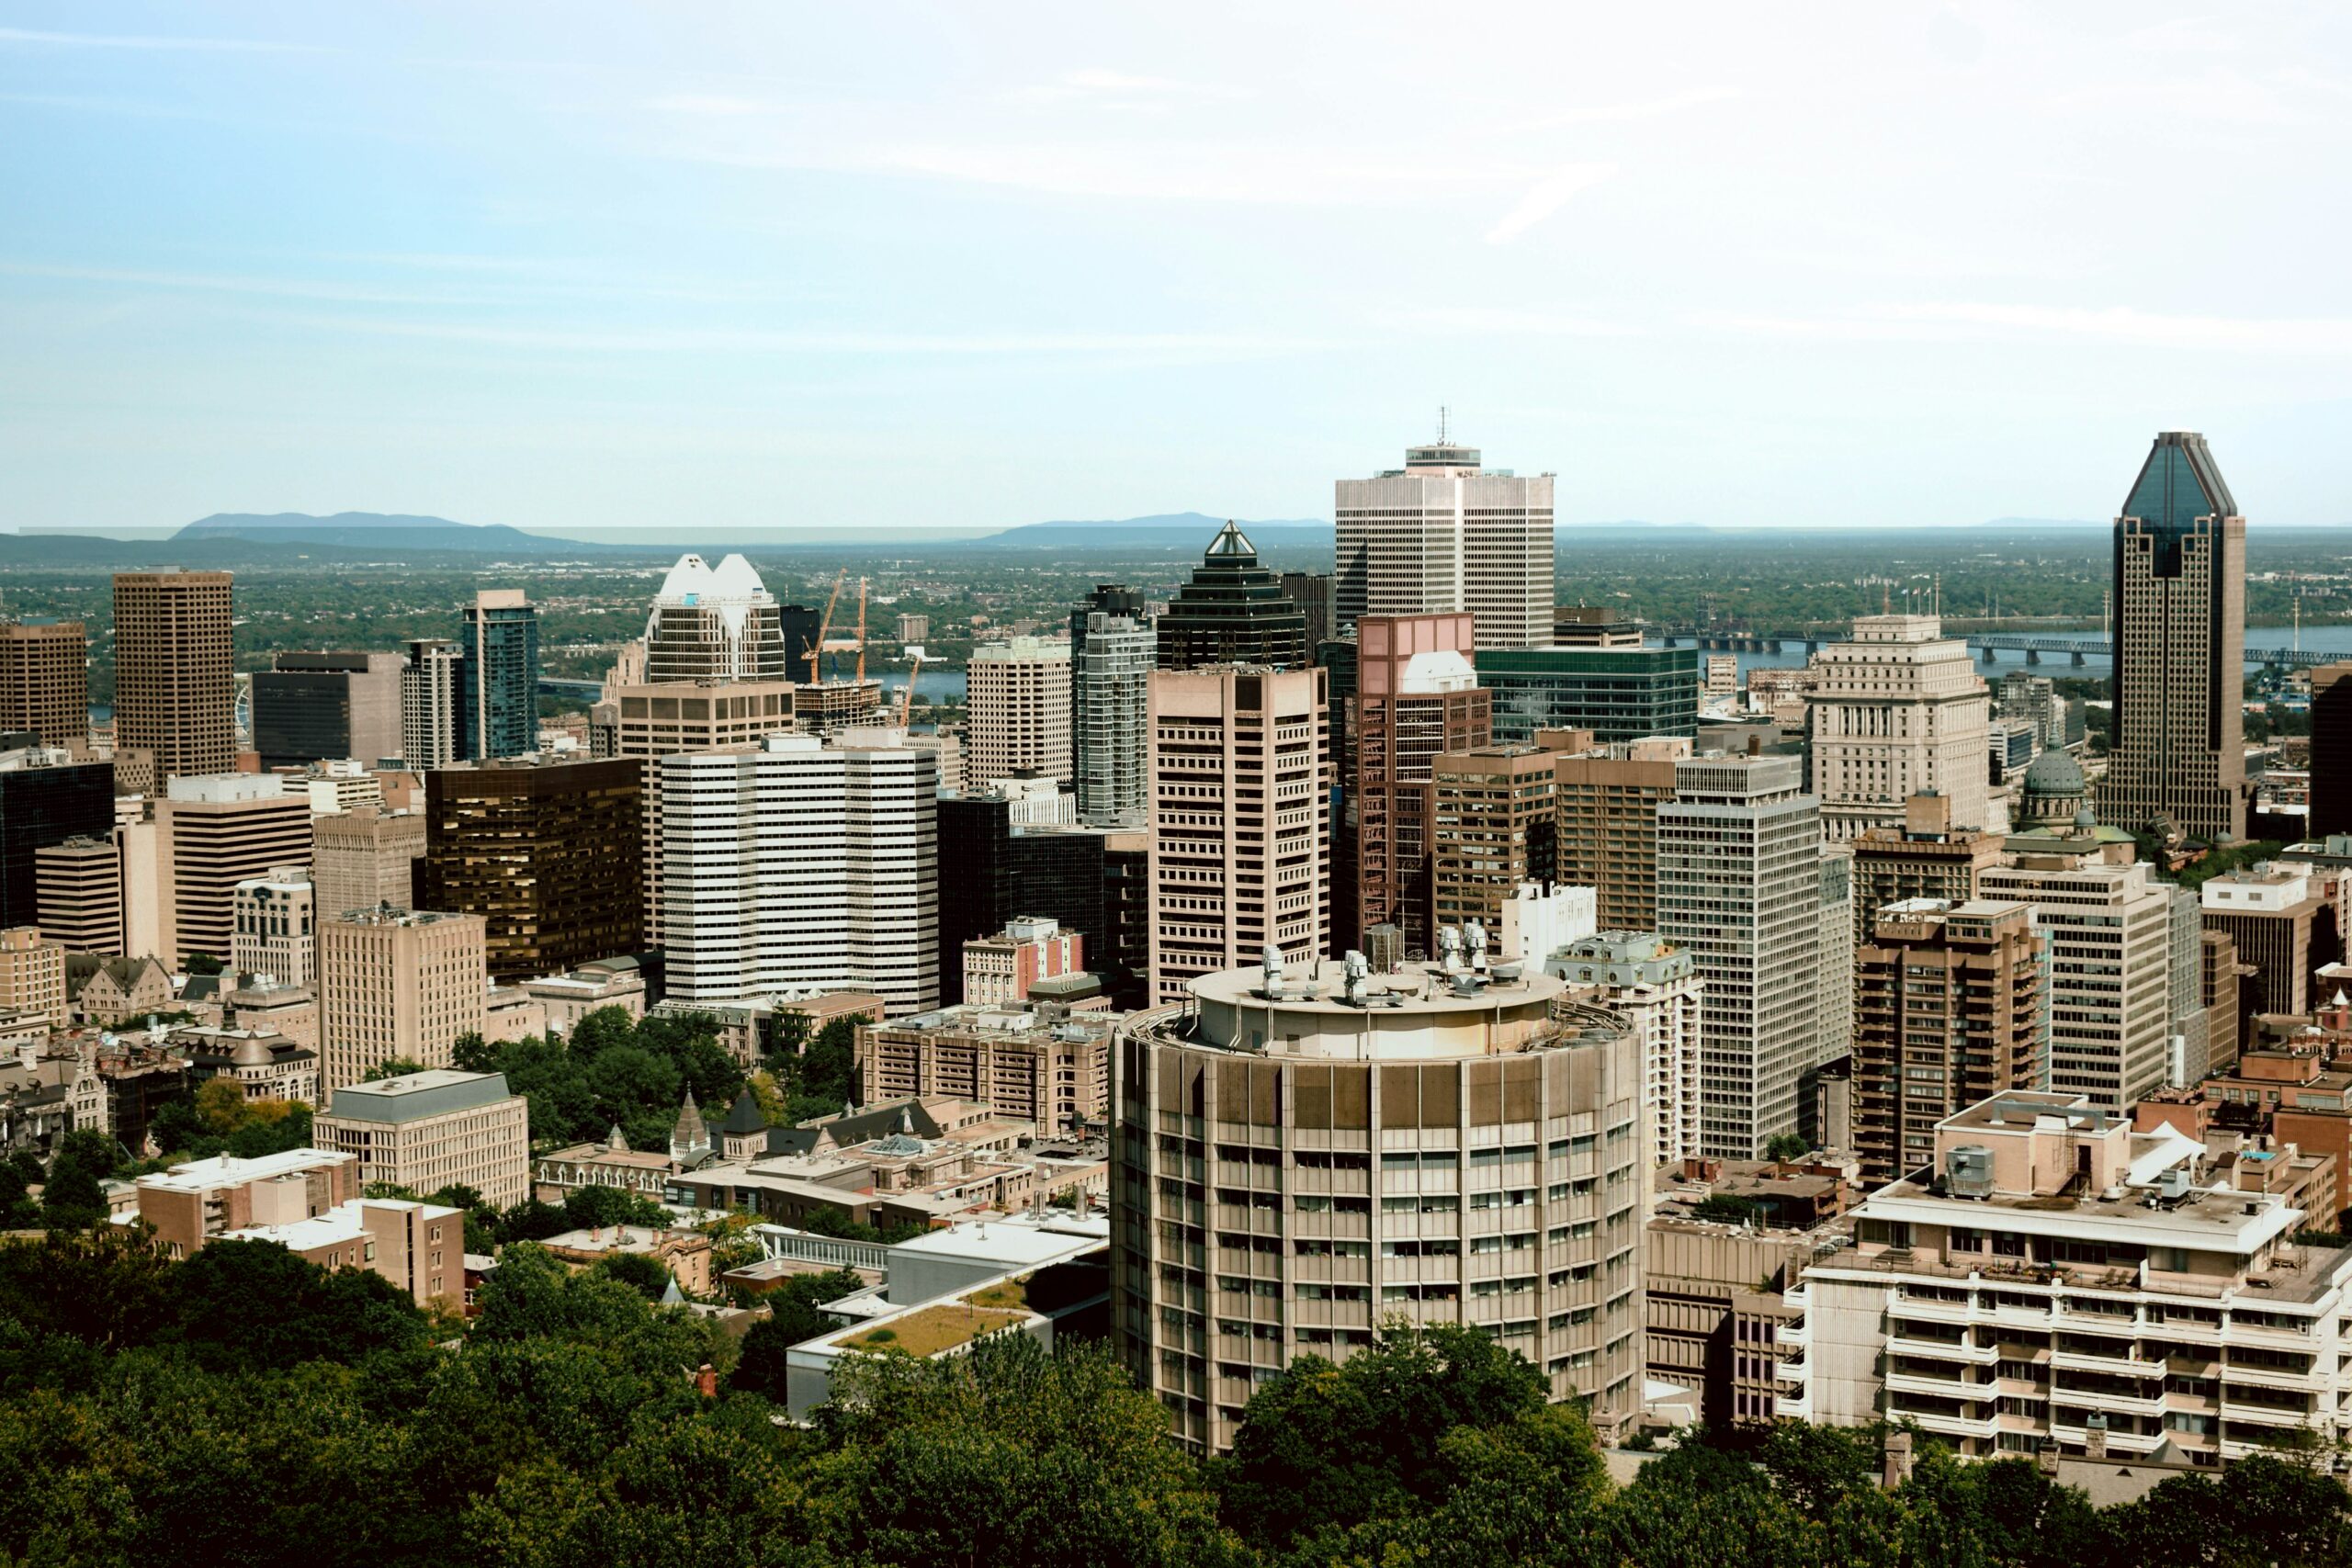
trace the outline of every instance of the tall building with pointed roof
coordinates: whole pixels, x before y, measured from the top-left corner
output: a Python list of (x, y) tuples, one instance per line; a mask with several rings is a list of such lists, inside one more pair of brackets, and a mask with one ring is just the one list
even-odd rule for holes
[(1364, 479), (1340, 479), (1336, 488), (1337, 553), (1334, 594), (1335, 620), (1343, 631), (1366, 615), (1407, 615), (1466, 612), (1475, 615), (1479, 650), (1543, 648), (1554, 643), (1555, 557), (1553, 475), (1522, 476), (1485, 468), (1480, 451), (1441, 436), (1435, 443), (1408, 447), (1405, 466)]
[(646, 683), (685, 682), (707, 684), (741, 681), (781, 681), (792, 678), (793, 670), (779, 604), (744, 556), (730, 553), (713, 569), (697, 555), (686, 554), (670, 570), (655, 600), (645, 634)]
[(1305, 614), (1283, 592), (1279, 574), (1261, 565), (1256, 547), (1230, 519), (1209, 546), (1190, 582), (1179, 591), (1158, 623), (1158, 662), (1160, 670), (1182, 671), (1222, 664), (1254, 664), (1283, 670), (1303, 669), (1309, 662)]
[(2244, 839), (2247, 807), (2242, 721), (2245, 522), (2201, 434), (2169, 431), (2158, 435), (2114, 525), (2113, 735), (2108, 772), (2098, 791), (2100, 818), (2131, 830), (2155, 827), (2172, 836), (2213, 842)]

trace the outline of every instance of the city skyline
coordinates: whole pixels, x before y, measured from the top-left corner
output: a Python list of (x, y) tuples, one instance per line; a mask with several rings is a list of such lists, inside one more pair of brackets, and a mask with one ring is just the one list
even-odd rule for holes
[[(1824, 17), (1815, 38), (1728, 9), (1694, 28), (1637, 16), (1500, 11), (1461, 20), (1448, 46), (1481, 64), (1457, 80), (1429, 77), (1410, 14), (1305, 8), (1220, 25), (1006, 10), (984, 30), (929, 9), (671, 18), (590, 6), (558, 40), (535, 17), (297, 10), (19, 6), (0, 16), (0, 126), (27, 155), (0, 166), (13, 231), (0, 253), (1, 359), (28, 395), (7, 429), (0, 528), (171, 526), (220, 510), (413, 512), (533, 529), (987, 526), (1192, 507), (1244, 518), (1317, 516), (1331, 483), (1431, 434), (1443, 402), (1461, 438), (1561, 479), (1560, 516), (1787, 527), (2110, 516), (2109, 454), (2159, 427), (2205, 430), (2260, 487), (2265, 526), (2345, 522), (2332, 441), (2352, 335), (2324, 265), (2341, 220), (2314, 201), (2345, 138), (2345, 23), (2322, 12), (2253, 28), (2106, 6), (2052, 17), (1986, 6)], [(2156, 253), (2134, 242), (2144, 210), (2193, 188), (2206, 243)]]

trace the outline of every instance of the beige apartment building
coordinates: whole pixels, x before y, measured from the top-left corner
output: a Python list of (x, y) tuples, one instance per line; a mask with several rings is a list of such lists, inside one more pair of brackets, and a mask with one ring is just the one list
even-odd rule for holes
[(339, 914), (319, 926), (319, 995), (322, 1088), (329, 1094), (364, 1080), (372, 1068), (395, 1058), (447, 1068), (455, 1042), (463, 1034), (483, 1032), (486, 982), (485, 924), (479, 915), (382, 909)]
[(1905, 801), (1912, 795), (1933, 792), (1949, 801), (1951, 825), (1963, 829), (1986, 829), (1988, 784), (1986, 753), (1991, 699), (1964, 641), (1942, 637), (1939, 616), (1900, 614), (1857, 617), (1850, 643), (1824, 645), (1809, 661), (1815, 683), (1807, 694), (1813, 792), (1819, 799), (1825, 837), (1846, 840), (1869, 829), (1902, 829)]
[(48, 747), (74, 748), (86, 745), (90, 735), (86, 686), (87, 640), (83, 621), (30, 622), (0, 620), (0, 731), (31, 731)]
[[(312, 846), (312, 821), (307, 795), (284, 794), (279, 777), (267, 774), (222, 773), (209, 776), (173, 778), (155, 807), (154, 853), (164, 892), (158, 911), (162, 928), (154, 952), (167, 962), (183, 964), (190, 953), (206, 953), (228, 962), (232, 951), (235, 889), (240, 882), (268, 874), (275, 867), (309, 866)], [(127, 886), (125, 903), (127, 917), (135, 896)]]
[(1155, 671), (1150, 681), (1151, 827), (1149, 964), (1153, 996), (1161, 1002), (1181, 1002), (1193, 977), (1256, 962), (1269, 945), (1300, 962), (1324, 954), (1329, 943), (1329, 807), (1327, 788), (1327, 671), (1317, 669), (1278, 671), (1264, 666), (1225, 665), (1190, 671)]
[(0, 931), (0, 1015), (36, 1014), (48, 1020), (53, 1028), (63, 1028), (69, 1021), (64, 945), (50, 940), (37, 927), (21, 927)]
[(1834, 1426), (1911, 1421), (1967, 1456), (2035, 1455), (2052, 1443), (2060, 1453), (2125, 1464), (2165, 1451), (2211, 1467), (2304, 1441), (2328, 1452), (2352, 1427), (2352, 1377), (2343, 1358), (2352, 1292), (2352, 1248), (2303, 1238), (2305, 1213), (2282, 1192), (2242, 1190), (2203, 1144), (2166, 1125), (2141, 1134), (2081, 1094), (2011, 1091), (1950, 1116), (1937, 1127), (1931, 1176), (1884, 1186), (1854, 1211), (1856, 1246), (1815, 1258), (1783, 1298), (1796, 1314), (1779, 1327), (1780, 1416)]
[(314, 1120), (314, 1143), (324, 1149), (349, 1154), (357, 1160), (360, 1184), (390, 1183), (426, 1196), (453, 1185), (469, 1186), (503, 1210), (530, 1196), (530, 1166), (526, 1100), (510, 1090), (503, 1074), (477, 1074), (444, 1068), (340, 1087), (333, 1092), (330, 1109)]
[(981, 785), (1019, 775), (1066, 781), (1072, 777), (1071, 696), (1072, 685), (1070, 642), (1066, 638), (1023, 637), (976, 648), (968, 662), (965, 749), (967, 776)]
[(1108, 1112), (1111, 1034), (1124, 1014), (1071, 1011), (1051, 1007), (1009, 1009), (967, 1004), (904, 1019), (860, 1026), (854, 1044), (860, 1099), (869, 1101), (945, 1096), (986, 1105), (1000, 1119), (1028, 1122), (1047, 1136), (1077, 1132)]
[(116, 745), (152, 753), (158, 781), (228, 773), (235, 761), (232, 646), (232, 574), (226, 571), (164, 570), (119, 573), (113, 579), (116, 682), (113, 710)]
[(34, 855), (39, 927), (72, 952), (113, 955), (124, 953), (120, 858), (115, 843), (109, 839), (78, 837), (38, 849)]
[[(1601, 746), (1587, 745), (1555, 760), (1558, 877), (1564, 883), (1595, 888), (1601, 931), (1655, 931), (1658, 925), (1657, 897), (1657, 806), (1674, 797), (1676, 762), (1691, 755), (1691, 741), (1683, 738), (1662, 737)], [(1538, 732), (1538, 744), (1548, 744), (1555, 731)]]
[(391, 810), (375, 806), (361, 806), (350, 809), (313, 817), (314, 843), (311, 874), (316, 910), (326, 916), (387, 905), (399, 909), (414, 907), (414, 864), (426, 850), (426, 818), (422, 812)]

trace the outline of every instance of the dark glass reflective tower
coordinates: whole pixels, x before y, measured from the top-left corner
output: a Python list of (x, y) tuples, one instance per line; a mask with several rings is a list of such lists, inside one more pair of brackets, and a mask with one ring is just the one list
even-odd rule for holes
[(483, 591), (465, 609), (458, 676), (458, 759), (475, 761), (527, 754), (537, 750), (537, 701), (539, 674), (538, 629), (536, 610), (519, 591)]
[(1279, 575), (1260, 564), (1254, 546), (1229, 520), (1210, 546), (1191, 581), (1180, 590), (1159, 622), (1159, 667), (1163, 670), (1191, 670), (1216, 664), (1247, 663), (1288, 670), (1309, 664), (1305, 614), (1283, 591)]
[(2244, 839), (2247, 809), (2242, 725), (2245, 523), (2201, 434), (2174, 431), (2158, 436), (2117, 519), (2114, 531), (2113, 739), (2108, 773), (2097, 790), (2098, 816), (2110, 826), (2209, 842)]

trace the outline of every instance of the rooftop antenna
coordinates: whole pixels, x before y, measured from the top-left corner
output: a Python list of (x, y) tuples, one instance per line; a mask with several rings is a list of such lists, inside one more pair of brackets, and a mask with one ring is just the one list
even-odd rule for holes
[(1448, 409), (1442, 404), (1440, 411), (1440, 421), (1439, 444), (1443, 445), (1447, 444)]

